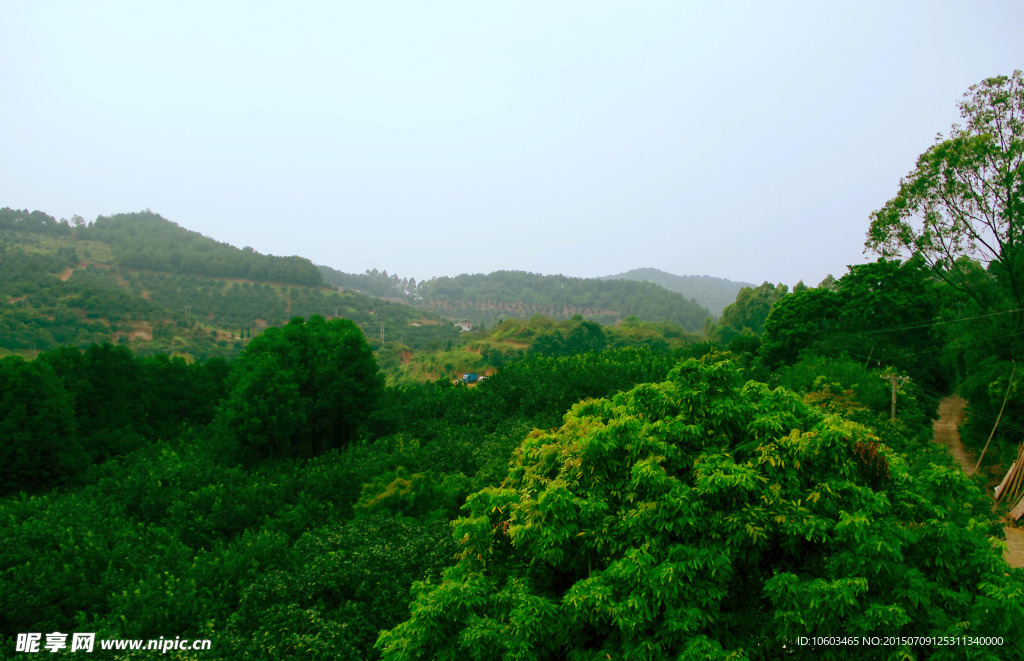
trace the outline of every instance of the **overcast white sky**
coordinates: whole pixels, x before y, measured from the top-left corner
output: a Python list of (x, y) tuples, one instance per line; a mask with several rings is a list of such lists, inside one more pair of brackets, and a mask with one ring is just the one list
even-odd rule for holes
[(191, 230), (266, 253), (297, 254), (351, 273), (373, 267), (419, 278), (508, 269), (594, 277), (642, 267), (755, 282), (815, 283), (869, 258), (861, 255), (870, 212), (885, 204), (921, 153), (958, 118), (956, 103), (971, 84), (1024, 67), (1024, 2), (680, 2), (236, 2), (2, 2), (0, 6), (0, 206), (43, 210), (59, 218), (151, 209)]

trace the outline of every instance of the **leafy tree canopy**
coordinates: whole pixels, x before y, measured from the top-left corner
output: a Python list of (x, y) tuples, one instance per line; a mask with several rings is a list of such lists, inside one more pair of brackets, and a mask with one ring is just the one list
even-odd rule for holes
[(992, 269), (1003, 283), (1015, 308), (1024, 308), (1024, 256), (1021, 252), (1022, 224), (1024, 220), (1024, 73), (1017, 69), (1011, 76), (996, 76), (971, 87), (958, 105), (964, 125), (954, 125), (948, 138), (941, 138), (919, 157), (915, 168), (901, 181), (898, 194), (872, 216), (865, 246), (887, 259), (920, 254), (948, 283), (966, 295), (979, 298), (970, 281), (970, 260), (975, 260)]
[(919, 380), (923, 379), (934, 387), (941, 387), (940, 367), (933, 359), (930, 349), (940, 342), (931, 323), (940, 313), (940, 297), (930, 270), (920, 257), (903, 262), (880, 259), (874, 263), (853, 266), (832, 288), (810, 289), (785, 296), (774, 305), (765, 324), (759, 353), (769, 368), (795, 362), (802, 350), (811, 349), (820, 354), (834, 356), (844, 352), (909, 371)]
[[(1007, 632), (1023, 625), (1019, 593), (1005, 574), (1007, 566), (985, 536), (999, 529), (987, 516), (988, 502), (958, 470), (913, 467), (870, 428), (807, 406), (793, 392), (753, 382), (743, 386), (733, 364), (712, 360), (681, 363), (664, 383), (643, 385), (609, 399), (576, 404), (556, 432), (534, 431), (516, 452), (503, 484), (471, 495), (454, 527), (460, 553), (441, 583), (417, 582), (409, 620), (382, 634), (377, 644), (385, 659), (541, 659), (774, 658), (800, 635), (962, 635), (966, 632)], [(878, 650), (847, 647), (815, 649), (813, 658), (873, 658)], [(947, 509), (932, 503), (940, 491), (948, 501), (967, 504)]]
[(309, 457), (345, 445), (353, 439), (360, 424), (373, 409), (384, 384), (371, 350), (358, 326), (346, 319), (325, 320), (314, 314), (307, 323), (301, 316), (294, 318), (282, 328), (271, 328), (253, 340), (237, 363), (231, 394), (220, 412), (225, 431), (251, 458), (268, 458), (294, 456)]

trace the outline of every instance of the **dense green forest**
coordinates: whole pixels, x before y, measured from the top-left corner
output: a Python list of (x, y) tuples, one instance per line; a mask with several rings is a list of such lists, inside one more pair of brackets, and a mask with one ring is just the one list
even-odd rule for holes
[[(563, 318), (508, 319), (424, 352), (452, 361), (456, 353), (479, 356), (493, 373), (476, 387), (452, 383), (447, 372), (427, 384), (395, 378), (392, 345), (380, 350), (356, 320), (306, 309), (252, 336), (233, 359), (144, 355), (125, 345), (49, 346), (37, 355), (0, 357), (0, 658), (14, 658), (18, 633), (49, 632), (94, 632), (97, 639), (210, 639), (210, 651), (171, 650), (174, 659), (653, 659), (1024, 659), (1024, 571), (1003, 560), (1005, 503), (994, 509), (989, 490), (1015, 457), (1024, 423), (1024, 374), (1016, 375), (1024, 321), (1017, 257), (1024, 162), (1024, 75), (1017, 72), (975, 85), (960, 106), (964, 122), (926, 151), (891, 200), (869, 219), (866, 246), (879, 258), (818, 285), (746, 287), (700, 337), (679, 321), (632, 318), (605, 328), (579, 313)], [(35, 216), (43, 242), (22, 240), (26, 227), (4, 228), (4, 256), (18, 253), (19, 285), (30, 302), (62, 281), (55, 272), (103, 243), (74, 244), (75, 226)], [(970, 478), (931, 437), (939, 400), (955, 391), (970, 401), (963, 439), (980, 447), (994, 430), (985, 470)], [(93, 266), (129, 296), (141, 273)], [(896, 638), (890, 645), (834, 645), (834, 636)], [(981, 252), (986, 220), (1003, 241), (994, 253)], [(888, 377), (910, 377), (897, 392), (894, 418)], [(154, 652), (102, 651), (100, 657), (141, 658)], [(978, 198), (962, 181), (983, 182), (991, 194)], [(395, 309), (426, 313), (402, 302)]]
[(545, 275), (516, 271), (498, 271), (488, 274), (462, 275), (455, 277), (438, 277), (419, 282), (374, 270), (361, 275), (344, 273), (320, 266), (325, 282), (387, 298), (403, 300), (455, 319), (463, 318), (490, 327), (505, 318), (528, 319), (537, 313), (560, 321), (580, 314), (589, 320), (608, 325), (629, 317), (656, 323), (668, 321), (682, 326), (691, 331), (697, 331), (708, 316), (708, 310), (690, 298), (650, 282), (635, 280), (612, 280), (593, 278), (574, 278), (561, 275)]
[(651, 282), (671, 291), (682, 294), (686, 299), (691, 299), (701, 306), (707, 308), (712, 316), (720, 316), (726, 306), (734, 302), (741, 288), (754, 286), (749, 283), (737, 282), (705, 275), (676, 275), (652, 268), (639, 268), (615, 275), (603, 276), (603, 280), (637, 280)]

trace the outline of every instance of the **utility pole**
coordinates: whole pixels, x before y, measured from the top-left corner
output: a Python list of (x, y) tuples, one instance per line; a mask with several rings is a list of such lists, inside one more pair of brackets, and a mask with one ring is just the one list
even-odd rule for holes
[[(891, 420), (895, 419), (897, 395), (898, 387), (902, 387), (903, 383), (909, 380), (909, 376), (881, 376), (881, 378), (890, 382), (892, 387), (892, 397)], [(897, 380), (899, 383), (897, 386)]]
[(380, 340), (381, 344), (382, 349), (383, 348), (384, 342), (384, 324), (380, 324), (381, 336)]
[(191, 308), (190, 304), (185, 306), (186, 320), (186, 324), (190, 325), (190, 316)]

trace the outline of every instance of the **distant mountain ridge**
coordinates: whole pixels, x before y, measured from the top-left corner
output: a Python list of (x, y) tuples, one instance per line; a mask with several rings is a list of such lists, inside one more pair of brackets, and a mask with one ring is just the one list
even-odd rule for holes
[(464, 318), (490, 326), (503, 318), (529, 318), (538, 313), (557, 320), (571, 318), (577, 314), (606, 325), (632, 317), (648, 322), (673, 322), (692, 332), (700, 329), (709, 312), (705, 307), (688, 298), (655, 283), (629, 278), (614, 280), (537, 274), (521, 271), (497, 271), (487, 274), (464, 274), (454, 277), (437, 277), (418, 282), (375, 270), (360, 274), (348, 274), (321, 265), (320, 270), (325, 282), (346, 288), (351, 288), (383, 298), (397, 298), (455, 319)]
[(679, 293), (706, 308), (716, 317), (720, 317), (725, 307), (735, 302), (738, 292), (744, 287), (756, 287), (753, 283), (740, 282), (704, 275), (676, 275), (653, 268), (639, 268), (615, 275), (603, 276), (601, 280), (634, 280), (651, 282), (671, 291)]

